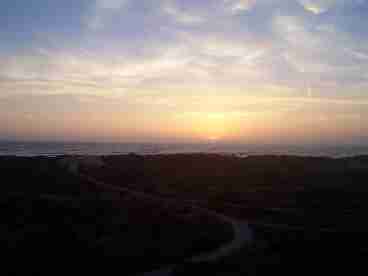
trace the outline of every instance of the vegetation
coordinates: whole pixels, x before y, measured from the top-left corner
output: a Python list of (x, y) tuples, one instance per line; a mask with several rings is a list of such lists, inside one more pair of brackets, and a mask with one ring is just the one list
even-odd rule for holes
[(71, 173), (62, 166), (61, 158), (11, 158), (7, 157), (0, 160), (4, 180), (1, 188), (0, 207), (0, 247), (5, 250), (6, 256), (13, 261), (21, 261), (32, 260), (32, 266), (4, 266), (4, 270), (10, 274), (30, 273), (35, 274), (45, 273), (57, 267), (58, 272), (74, 273), (75, 269), (93, 272), (100, 269), (104, 272), (107, 264), (117, 267), (121, 273), (132, 274), (149, 270), (169, 264), (181, 262), (188, 257), (201, 252), (213, 249), (232, 238), (232, 228), (203, 213), (195, 213), (190, 207), (137, 197), (129, 193), (119, 193), (103, 187), (98, 187), (84, 178)]
[[(71, 271), (71, 264), (77, 261), (78, 267), (85, 271), (105, 270), (107, 263), (118, 268), (121, 273), (132, 274), (162, 267), (168, 264), (176, 264), (175, 275), (257, 275), (273, 273), (295, 273), (291, 264), (298, 265), (298, 274), (311, 274), (318, 268), (320, 272), (342, 271), (363, 266), (368, 247), (366, 213), (368, 209), (366, 180), (368, 176), (368, 158), (364, 156), (338, 159), (284, 156), (241, 157), (199, 154), (142, 156), (128, 155), (103, 157), (100, 166), (91, 165), (87, 162), (78, 164), (81, 174), (76, 174), (66, 168), (64, 163), (65, 157), (47, 158), (27, 158), (1, 157), (0, 164), (3, 178), (0, 198), (1, 212), (0, 243), (10, 258), (24, 260), (35, 258), (32, 269), (19, 266), (8, 268), (16, 272), (23, 270), (36, 272), (45, 268), (47, 264), (56, 263), (61, 270)], [(207, 213), (198, 210), (197, 206), (249, 222), (255, 235), (253, 243), (215, 263), (197, 264), (185, 262), (188, 257), (217, 247), (232, 239), (232, 228)], [(81, 257), (94, 261), (83, 264)], [(120, 192), (110, 187), (121, 187)]]

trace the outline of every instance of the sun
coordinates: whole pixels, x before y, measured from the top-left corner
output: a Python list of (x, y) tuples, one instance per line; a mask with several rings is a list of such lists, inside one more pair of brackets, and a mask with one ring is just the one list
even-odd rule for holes
[(219, 143), (221, 141), (221, 137), (217, 136), (211, 136), (208, 138), (208, 142), (212, 144)]
[(195, 125), (197, 130), (200, 136), (205, 140), (211, 143), (216, 143), (223, 139), (226, 136), (228, 127), (228, 121), (227, 123), (226, 118), (223, 114), (213, 113), (207, 113), (203, 114), (200, 114), (202, 115), (196, 118)]
[(238, 133), (238, 129), (239, 121), (235, 118), (226, 112), (215, 112), (202, 111), (200, 112), (193, 112), (187, 113), (183, 116), (180, 117), (181, 121), (180, 124), (184, 126), (191, 138), (197, 140), (207, 143), (215, 143), (224, 142), (230, 139), (234, 136), (234, 133)]

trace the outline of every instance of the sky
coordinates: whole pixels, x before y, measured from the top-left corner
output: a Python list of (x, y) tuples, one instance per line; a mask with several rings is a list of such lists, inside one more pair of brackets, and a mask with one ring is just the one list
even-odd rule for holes
[(225, 142), (271, 144), (366, 144), (368, 132), (368, 0), (62, 0), (1, 0), (0, 5), (0, 140), (37, 140), (127, 142)]

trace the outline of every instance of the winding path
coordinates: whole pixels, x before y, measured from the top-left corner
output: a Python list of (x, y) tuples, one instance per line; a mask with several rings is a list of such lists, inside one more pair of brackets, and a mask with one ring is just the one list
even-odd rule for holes
[[(210, 262), (215, 262), (215, 261), (230, 255), (240, 249), (246, 244), (251, 243), (253, 234), (249, 226), (246, 222), (237, 221), (233, 219), (209, 210), (205, 210), (207, 214), (215, 216), (219, 219), (226, 223), (231, 224), (234, 232), (234, 236), (233, 240), (210, 252), (206, 252), (196, 256), (194, 256), (184, 261), (191, 263)], [(158, 270), (147, 272), (140, 275), (142, 276), (171, 276), (176, 266), (177, 265), (172, 265)], [(204, 209), (198, 208), (199, 211), (204, 211)]]
[[(193, 202), (189, 203), (185, 202), (194, 210), (215, 217), (219, 220), (232, 226), (234, 235), (234, 238), (229, 242), (210, 252), (206, 252), (189, 258), (184, 261), (192, 263), (209, 262), (213, 262), (230, 255), (234, 252), (242, 248), (246, 244), (252, 243), (253, 238), (253, 234), (247, 222), (237, 220), (219, 213), (202, 207), (196, 206)], [(148, 194), (144, 192), (134, 191), (130, 189), (122, 187), (117, 187), (97, 180), (89, 176), (84, 174), (79, 171), (80, 164), (91, 164), (91, 160), (87, 159), (82, 159), (68, 158), (65, 163), (67, 167), (72, 173), (76, 174), (92, 183), (98, 187), (106, 188), (111, 191), (131, 193), (132, 195), (147, 199), (165, 202), (170, 202), (168, 201), (176, 202), (176, 199), (165, 198), (165, 197)], [(170, 276), (177, 265), (176, 263), (157, 270), (143, 273), (141, 276)], [(91, 157), (97, 166), (104, 166), (102, 159), (95, 157)]]

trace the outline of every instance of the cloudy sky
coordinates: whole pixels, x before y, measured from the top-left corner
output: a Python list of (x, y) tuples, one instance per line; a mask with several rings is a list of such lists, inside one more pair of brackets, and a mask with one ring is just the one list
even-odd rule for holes
[(285, 143), (289, 144), (330, 143), (364, 143), (368, 136), (368, 0), (62, 0), (1, 0), (0, 5), (0, 139), (35, 140), (130, 141), (178, 142), (219, 141), (250, 143)]

